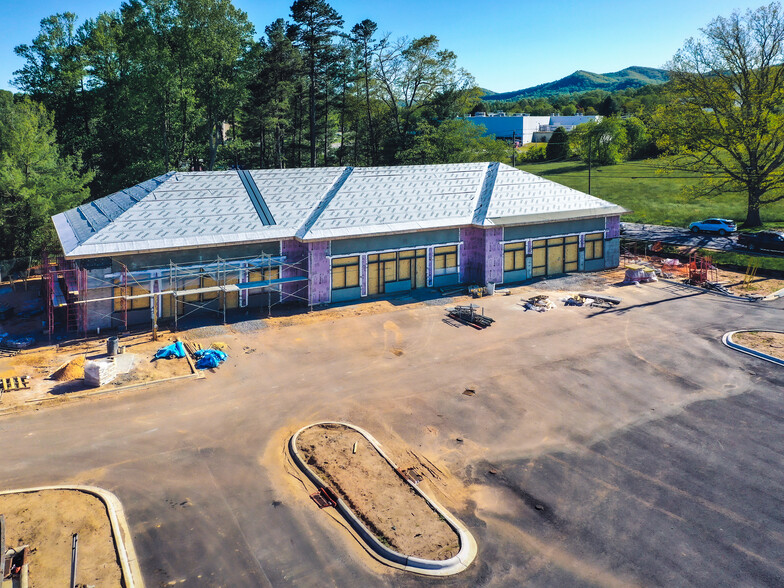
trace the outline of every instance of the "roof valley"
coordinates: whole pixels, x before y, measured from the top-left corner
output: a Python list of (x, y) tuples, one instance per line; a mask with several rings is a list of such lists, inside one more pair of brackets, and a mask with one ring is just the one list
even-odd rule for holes
[(483, 225), (485, 221), (487, 212), (500, 166), (500, 162), (489, 162), (481, 187), (478, 192), (477, 200), (472, 219), (473, 225)]

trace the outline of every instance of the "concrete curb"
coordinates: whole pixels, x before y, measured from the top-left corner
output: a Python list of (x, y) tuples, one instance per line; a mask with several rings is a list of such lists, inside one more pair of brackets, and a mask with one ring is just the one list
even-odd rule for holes
[[(145, 382), (137, 383), (110, 389), (80, 392), (46, 397), (27, 400), (24, 404), (41, 404), (62, 398), (71, 399), (76, 399), (117, 393), (132, 389), (185, 379), (206, 379), (206, 376), (200, 372)], [(5, 413), (0, 410), (0, 417)]]
[[(428, 496), (416, 485), (406, 480), (413, 490), (423, 498), (453, 529), (459, 535), (460, 549), (458, 554), (447, 560), (429, 560), (401, 554), (383, 545), (365, 525), (341, 499), (337, 500), (337, 509), (380, 561), (395, 568), (420, 574), (435, 576), (447, 576), (459, 573), (467, 569), (477, 555), (477, 545), (472, 535), (464, 525), (436, 501)], [(340, 425), (353, 429), (365, 437), (394, 470), (398, 471), (397, 466), (383, 450), (377, 440), (368, 432), (356, 426), (342, 422), (325, 421), (311, 424), (297, 431), (289, 440), (289, 450), (296, 464), (319, 489), (327, 486), (316, 473), (307, 466), (296, 448), (296, 441), (301, 432), (313, 426), (324, 425)]]
[(121, 566), (124, 588), (144, 588), (144, 581), (132, 541), (132, 536), (125, 517), (122, 505), (118, 498), (112, 493), (99, 487), (82, 485), (61, 485), (59, 486), (46, 486), (0, 491), (0, 495), (36, 492), (54, 490), (69, 490), (82, 492), (96, 496), (103, 502), (109, 515), (112, 532)]
[(722, 338), (722, 342), (728, 347), (746, 354), (771, 362), (780, 366), (784, 366), (784, 360), (778, 358), (752, 349), (738, 344), (732, 341), (732, 336), (737, 333), (744, 332), (763, 332), (784, 333), (783, 331), (779, 331), (766, 329), (760, 329), (756, 330), (750, 329), (744, 329), (725, 333)]

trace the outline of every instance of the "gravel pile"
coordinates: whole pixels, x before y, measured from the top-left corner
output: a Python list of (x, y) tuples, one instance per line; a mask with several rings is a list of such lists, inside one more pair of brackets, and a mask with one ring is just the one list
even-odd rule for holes
[(223, 326), (206, 326), (202, 327), (194, 328), (188, 330), (188, 337), (196, 339), (204, 339), (218, 337), (222, 337), (228, 334), (229, 332), (227, 328)]
[(534, 289), (551, 291), (552, 290), (604, 290), (608, 288), (608, 279), (602, 276), (591, 274), (571, 274), (560, 277), (549, 279), (542, 279), (541, 281), (531, 284), (530, 287)]
[(261, 319), (253, 319), (234, 323), (232, 326), (232, 330), (237, 333), (250, 333), (258, 331), (262, 329), (267, 328), (267, 324), (265, 320)]

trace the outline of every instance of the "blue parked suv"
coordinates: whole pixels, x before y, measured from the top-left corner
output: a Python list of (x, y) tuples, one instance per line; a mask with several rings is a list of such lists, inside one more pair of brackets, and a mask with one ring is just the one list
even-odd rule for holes
[(733, 220), (714, 218), (710, 218), (702, 221), (693, 222), (689, 225), (689, 229), (692, 233), (709, 232), (716, 233), (722, 236), (737, 232), (737, 228)]

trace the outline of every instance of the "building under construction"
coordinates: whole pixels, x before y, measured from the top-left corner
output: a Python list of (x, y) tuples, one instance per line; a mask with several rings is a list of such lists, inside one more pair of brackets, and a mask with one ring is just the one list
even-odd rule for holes
[(45, 262), (45, 282), (50, 333), (57, 323), (79, 332), (163, 321), (175, 323), (195, 313), (212, 313), (223, 317), (240, 309), (259, 311), (284, 303), (318, 305), (422, 288), (468, 284), (511, 283), (569, 272), (598, 270), (618, 266), (621, 207), (497, 162), (446, 165), (197, 172), (171, 172), (117, 193), (93, 201), (52, 217), (65, 255), (56, 264)]

